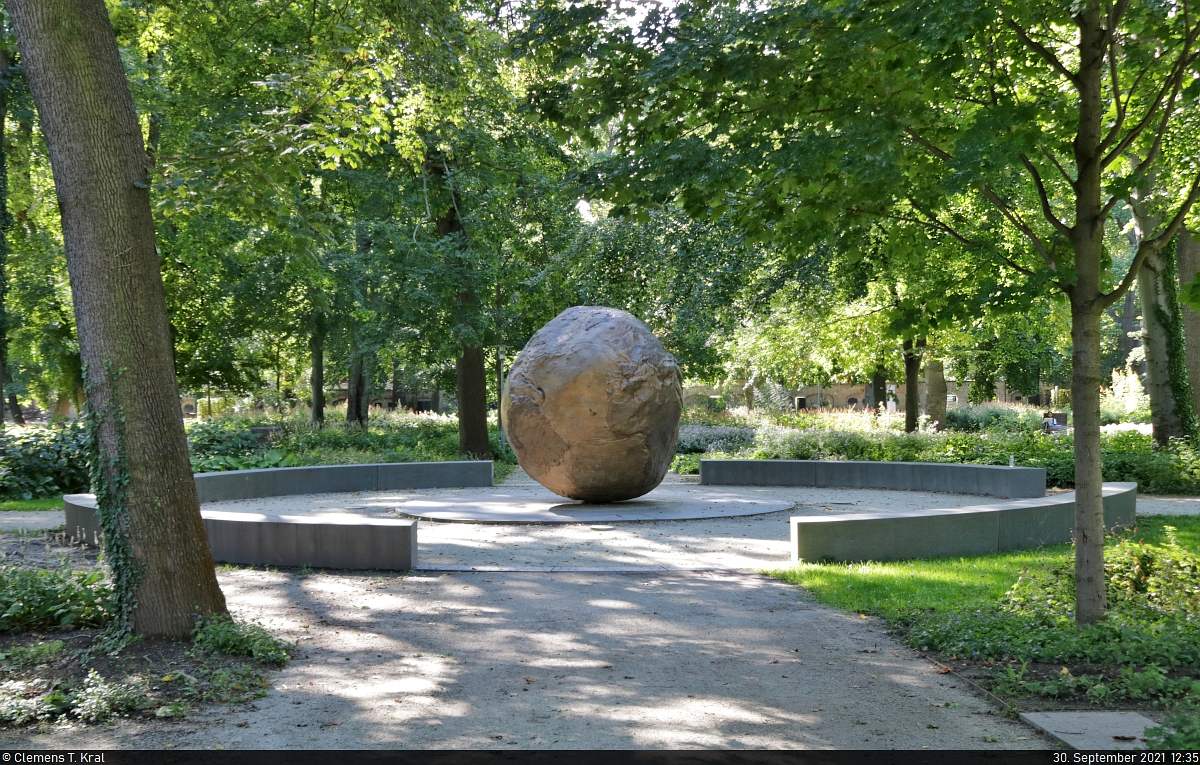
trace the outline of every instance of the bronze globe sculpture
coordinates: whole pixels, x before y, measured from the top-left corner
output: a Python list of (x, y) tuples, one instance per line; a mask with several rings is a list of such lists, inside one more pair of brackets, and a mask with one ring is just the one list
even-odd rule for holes
[(593, 503), (613, 502), (638, 497), (656, 488), (665, 477), (676, 450), (682, 401), (681, 377), (678, 364), (644, 323), (627, 312), (609, 307), (570, 307), (534, 334), (511, 368), (501, 403), (505, 432), (522, 468), (543, 486), (561, 496)]

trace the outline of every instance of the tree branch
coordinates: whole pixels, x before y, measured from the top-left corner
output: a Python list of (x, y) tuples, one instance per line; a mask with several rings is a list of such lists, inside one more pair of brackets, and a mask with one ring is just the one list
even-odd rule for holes
[(1147, 257), (1165, 247), (1176, 235), (1182, 227), (1186, 217), (1197, 200), (1200, 196), (1200, 173), (1193, 181), (1188, 195), (1171, 221), (1158, 235), (1150, 239), (1143, 239), (1125, 277), (1117, 287), (1109, 293), (1101, 295), (1098, 299), (1101, 310), (1116, 302), (1131, 286)]
[(1044, 183), (1037, 169), (1025, 154), (1021, 152), (1019, 156), (1023, 164), (1032, 177), (1036, 187), (1042, 210), (1043, 215), (1052, 226), (1065, 236), (1071, 236), (1072, 228), (1068, 226), (1059, 219), (1052, 209)]
[(1163, 123), (1165, 125), (1176, 96), (1182, 85), (1183, 76), (1197, 57), (1190, 50), (1196, 39), (1196, 30), (1189, 30), (1185, 37), (1183, 48), (1154, 100), (1141, 119), (1113, 146), (1119, 131), (1115, 124), (1098, 148), (1099, 153), (1106, 153), (1101, 163), (1101, 168), (1106, 168), (1126, 151), (1129, 147), (1154, 120), (1165, 99), (1171, 94), (1169, 108), (1164, 108)]
[(1057, 263), (1036, 232), (1017, 215), (1012, 210), (987, 184), (980, 184), (979, 189), (981, 193), (1010, 223), (1026, 236), (1045, 263), (1052, 270), (1057, 271)]
[(1078, 89), (1080, 82), (1078, 76), (1066, 68), (1054, 53), (1045, 46), (1031, 38), (1027, 32), (1010, 17), (1004, 15), (1001, 20), (1015, 32), (1019, 39), (1029, 48), (1050, 64), (1052, 68)]

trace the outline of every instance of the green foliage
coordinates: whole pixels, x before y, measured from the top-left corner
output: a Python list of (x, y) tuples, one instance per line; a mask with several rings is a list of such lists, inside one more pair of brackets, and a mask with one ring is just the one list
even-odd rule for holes
[(112, 619), (115, 607), (112, 588), (100, 572), (73, 572), (67, 569), (53, 570), (39, 570), (23, 569), (13, 566), (1, 566), (0, 571), (0, 632), (24, 632), (38, 630), (91, 628), (105, 626)]
[(946, 412), (945, 429), (954, 431), (975, 432), (987, 430), (997, 430), (1013, 432), (1033, 432), (1039, 430), (1043, 421), (1042, 410), (1025, 407), (1017, 407), (993, 405), (989, 406), (949, 407)]
[(1166, 718), (1163, 725), (1146, 729), (1147, 747), (1152, 750), (1200, 751), (1200, 713), (1183, 711), (1175, 713)]
[(231, 656), (247, 656), (266, 664), (282, 667), (290, 658), (287, 645), (274, 637), (258, 623), (239, 621), (228, 615), (219, 615), (198, 621), (192, 636), (193, 645), (210, 653)]
[(87, 491), (89, 483), (88, 469), (89, 457), (86, 428), (80, 423), (68, 423), (51, 427), (9, 428), (0, 433), (0, 498), (25, 500)]
[(220, 456), (243, 457), (251, 455), (261, 450), (263, 445), (259, 438), (245, 426), (240, 418), (222, 418), (218, 417), (191, 422), (185, 428), (190, 455), (195, 459)]
[(1093, 700), (1200, 697), (1196, 678), (1171, 677), (1167, 672), (1200, 669), (1200, 518), (1184, 517), (1139, 519), (1139, 528), (1122, 538), (1110, 540), (1105, 553), (1110, 608), (1106, 621), (1076, 631), (1072, 611), (1074, 606), (1072, 547), (1062, 546), (985, 556), (862, 564), (804, 564), (772, 575), (810, 589), (822, 602), (859, 612), (876, 613), (888, 619), (910, 645), (964, 659), (1082, 664), (1122, 669), (1121, 673), (1034, 682), (1014, 667), (1002, 678), (1010, 691), (1064, 695), (1084, 695)]
[(750, 428), (729, 427), (725, 426), (680, 425), (677, 454), (694, 454), (719, 451), (726, 452), (737, 452), (754, 446), (755, 431)]
[(64, 646), (63, 641), (59, 640), (47, 642), (40, 640), (31, 646), (15, 646), (0, 654), (0, 661), (17, 666), (29, 666), (46, 662), (59, 656)]
[(1200, 680), (1187, 676), (1171, 677), (1156, 665), (1151, 664), (1141, 671), (1129, 666), (1112, 675), (1081, 673), (1078, 677), (1065, 668), (1057, 675), (1046, 680), (1026, 679), (1027, 661), (1019, 664), (1010, 664), (999, 676), (994, 690), (1003, 695), (1026, 696), (1046, 696), (1056, 698), (1084, 698), (1093, 703), (1110, 703), (1119, 701), (1200, 700)]
[(80, 689), (72, 691), (57, 687), (45, 680), (11, 681), (0, 684), (0, 722), (21, 725), (37, 721), (46, 721), (69, 715), (87, 723), (101, 722), (142, 709), (148, 702), (143, 688), (134, 684), (109, 682), (91, 668)]
[(83, 688), (68, 697), (68, 704), (72, 713), (82, 721), (92, 723), (104, 721), (112, 717), (139, 710), (145, 705), (146, 699), (144, 692), (136, 686), (106, 681), (92, 668), (84, 681)]

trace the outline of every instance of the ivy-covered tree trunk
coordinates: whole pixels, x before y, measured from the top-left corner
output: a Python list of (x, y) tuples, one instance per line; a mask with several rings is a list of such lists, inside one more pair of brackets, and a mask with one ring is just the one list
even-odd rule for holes
[(926, 411), (935, 430), (943, 430), (945, 426), (947, 402), (947, 387), (944, 372), (943, 361), (936, 359), (930, 359), (925, 366), (926, 392)]
[(112, 570), (121, 625), (141, 635), (180, 639), (189, 637), (196, 618), (226, 612), (225, 602), (217, 581), (192, 477), (179, 403), (165, 300), (149, 197), (148, 158), (104, 0), (10, 0), (7, 6), (45, 137), (56, 187), (82, 357), (86, 366), (89, 415), (95, 446), (93, 474), (107, 559)]
[(1154, 442), (1164, 447), (1170, 439), (1185, 435), (1171, 379), (1170, 339), (1171, 321), (1164, 281), (1167, 253), (1161, 251), (1147, 257), (1138, 274), (1137, 281), (1142, 310), (1142, 324), (1141, 341), (1145, 349), (1145, 386), (1150, 402)]
[[(1200, 414), (1200, 313), (1181, 300), (1181, 315), (1185, 346), (1185, 365), (1188, 371), (1193, 413)], [(1200, 268), (1200, 239), (1195, 238), (1190, 231), (1185, 228), (1179, 233), (1176, 246), (1176, 261), (1178, 284), (1181, 292), (1194, 281)]]
[(312, 402), (311, 413), (311, 421), (318, 426), (323, 426), (325, 417), (324, 372), (324, 345), (327, 332), (326, 323), (323, 315), (318, 314), (314, 320), (314, 326), (309, 340), (311, 360), (310, 386)]

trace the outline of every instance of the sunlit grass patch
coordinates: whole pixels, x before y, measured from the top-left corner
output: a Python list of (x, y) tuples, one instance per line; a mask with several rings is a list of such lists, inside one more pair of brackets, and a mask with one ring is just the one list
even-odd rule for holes
[(58, 495), (56, 496), (25, 500), (12, 500), (0, 502), (0, 511), (38, 511), (62, 509), (63, 505), (62, 496)]

